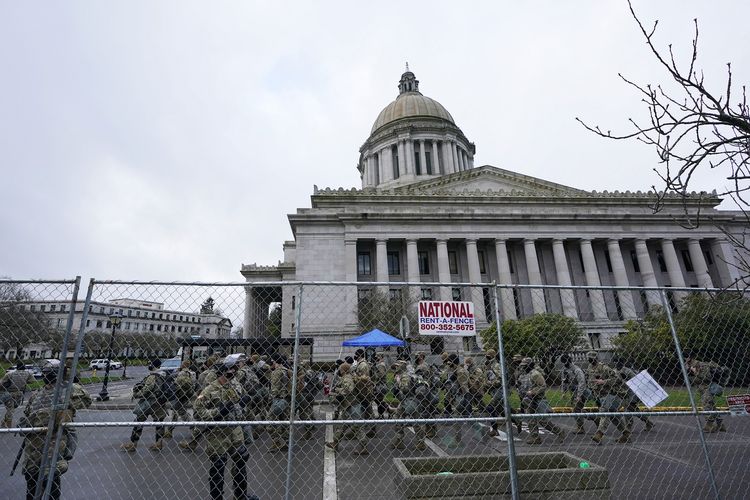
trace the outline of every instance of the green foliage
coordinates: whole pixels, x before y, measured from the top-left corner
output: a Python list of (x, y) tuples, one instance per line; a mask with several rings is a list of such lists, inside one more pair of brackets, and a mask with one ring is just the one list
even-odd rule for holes
[[(522, 356), (535, 358), (547, 374), (553, 374), (556, 359), (564, 352), (569, 352), (575, 348), (580, 346), (583, 340), (583, 332), (576, 320), (560, 314), (548, 313), (535, 315), (519, 320), (507, 320), (502, 323), (502, 329), (505, 355), (508, 359), (517, 354)], [(494, 321), (490, 326), (479, 333), (486, 349), (497, 347), (497, 336), (496, 325)]]
[(402, 317), (406, 315), (410, 326), (410, 336), (414, 338), (417, 334), (417, 306), (418, 300), (415, 294), (411, 294), (408, 288), (399, 288), (394, 291), (392, 296), (391, 291), (382, 291), (378, 289), (372, 289), (365, 295), (359, 298), (357, 311), (360, 329), (364, 332), (377, 328), (398, 338), (401, 331), (399, 325)]
[(281, 337), (282, 323), (282, 303), (276, 303), (270, 310), (268, 317), (267, 332), (268, 336), (277, 338)]
[[(680, 304), (679, 312), (673, 314), (676, 331), (683, 351), (702, 361), (713, 361), (730, 369), (732, 384), (747, 384), (750, 378), (750, 302), (737, 293), (725, 292), (713, 296), (698, 292), (690, 295)], [(613, 340), (617, 354), (635, 366), (645, 369), (666, 383), (681, 383), (681, 372), (666, 313), (662, 308), (656, 307), (641, 321), (631, 321), (624, 325), (627, 333)]]

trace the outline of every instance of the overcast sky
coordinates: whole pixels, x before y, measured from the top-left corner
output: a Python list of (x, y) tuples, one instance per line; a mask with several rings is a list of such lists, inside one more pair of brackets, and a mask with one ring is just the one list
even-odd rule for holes
[[(285, 215), (309, 204), (313, 187), (361, 187), (356, 165), (359, 150), (380, 110), (395, 98), (405, 60), (420, 81), (421, 93), (442, 102), (477, 149), (475, 165), (488, 164), (587, 190), (646, 190), (656, 182), (654, 151), (639, 143), (607, 141), (589, 134), (575, 120), (576, 115), (613, 130), (627, 130), (627, 117), (644, 115), (636, 94), (617, 78), (618, 71), (640, 82), (666, 82), (666, 77), (649, 53), (623, 1), (451, 2), (119, 2), (16, 2), (0, 0), (0, 275), (27, 278), (93, 277), (114, 279), (241, 280), (241, 263), (276, 264), (282, 257), (282, 241), (293, 238)], [(725, 63), (732, 61), (737, 84), (750, 82), (750, 1), (638, 1), (634, 4), (644, 20), (659, 19), (658, 42), (671, 44), (686, 63), (695, 16), (701, 27), (700, 61), (710, 87), (724, 86)], [(723, 186), (722, 176), (712, 172), (697, 180), (695, 188), (710, 189)]]

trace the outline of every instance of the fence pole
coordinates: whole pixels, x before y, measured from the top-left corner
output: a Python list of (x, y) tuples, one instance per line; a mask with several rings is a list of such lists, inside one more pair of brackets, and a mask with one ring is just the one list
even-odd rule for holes
[(295, 339), (292, 360), (293, 358), (292, 384), (291, 395), (290, 412), (289, 431), (287, 457), (287, 466), (285, 484), (285, 500), (290, 500), (290, 495), (294, 437), (294, 422), (296, 409), (297, 385), (296, 380), (297, 380), (299, 360), (299, 343), (301, 324), (301, 318), (303, 291), (304, 284), (300, 284), (298, 293), (296, 323), (295, 328)]
[(515, 447), (513, 433), (513, 426), (511, 417), (510, 392), (508, 385), (503, 342), (501, 328), (501, 318), (498, 297), (498, 288), (497, 284), (493, 282), (493, 294), (495, 310), (495, 320), (498, 345), (498, 351), (501, 374), (501, 379), (504, 407), (506, 432), (508, 447), (508, 462), (511, 486), (511, 496), (513, 500), (519, 500), (519, 494), (517, 468)]
[(697, 408), (680, 344), (676, 331), (672, 314), (666, 295), (665, 291), (661, 289), (660, 294), (662, 303), (667, 315), (671, 332), (676, 348), (679, 361), (685, 384), (687, 388), (690, 401), (698, 430), (705, 461), (711, 485), (712, 491), (717, 499), (721, 499), (717, 486), (711, 461)]
[[(49, 459), (49, 448), (51, 444), (52, 435), (55, 429), (55, 422), (57, 418), (57, 414), (60, 410), (59, 401), (59, 397), (64, 381), (64, 369), (65, 355), (71, 332), (75, 311), (75, 306), (80, 284), (80, 275), (75, 280), (71, 297), (71, 310), (68, 315), (65, 334), (63, 340), (60, 357), (60, 364), (58, 368), (58, 374), (51, 401), (51, 410), (44, 442), (41, 460), (34, 492), (34, 499), (45, 498), (44, 495), (51, 490), (51, 485), (54, 473), (51, 467), (51, 463)], [(53, 450), (54, 455), (57, 456), (57, 451), (60, 443), (58, 439)], [(44, 482), (45, 471), (49, 466), (51, 470)], [(46, 489), (41, 489), (43, 483), (47, 484)]]

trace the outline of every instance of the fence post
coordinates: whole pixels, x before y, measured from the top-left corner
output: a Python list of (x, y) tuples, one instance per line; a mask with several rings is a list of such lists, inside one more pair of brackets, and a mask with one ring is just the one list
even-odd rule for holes
[(712, 491), (717, 499), (721, 498), (718, 491), (710, 457), (697, 408), (680, 344), (676, 331), (671, 310), (664, 290), (660, 290), (660, 295), (663, 307), (665, 310), (669, 321), (670, 329), (676, 349), (681, 369), (695, 419), (698, 430), (705, 461), (711, 485)]
[(506, 432), (508, 447), (508, 459), (511, 487), (511, 495), (513, 500), (519, 500), (519, 494), (517, 469), (513, 431), (513, 426), (511, 417), (510, 392), (508, 385), (503, 342), (501, 328), (501, 318), (498, 297), (498, 288), (497, 284), (493, 282), (493, 294), (495, 310), (495, 319), (498, 344), (498, 351), (501, 374), (501, 378), (504, 406)]
[(295, 337), (292, 360), (293, 358), (292, 384), (290, 410), (289, 432), (287, 456), (287, 466), (285, 484), (285, 500), (290, 500), (290, 496), (292, 465), (294, 437), (294, 422), (296, 409), (297, 385), (296, 381), (297, 379), (299, 360), (299, 343), (301, 324), (301, 318), (303, 291), (304, 284), (300, 284), (299, 288), (297, 304), (297, 311), (295, 329)]

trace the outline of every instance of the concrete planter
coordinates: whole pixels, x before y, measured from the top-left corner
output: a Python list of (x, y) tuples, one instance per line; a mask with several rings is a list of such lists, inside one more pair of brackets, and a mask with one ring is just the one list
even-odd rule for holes
[[(439, 500), (456, 499), (494, 499), (511, 498), (510, 478), (507, 457), (498, 455), (482, 456), (395, 458), (396, 476), (396, 486), (402, 498)], [(521, 454), (517, 455), (518, 477), (520, 494), (523, 499), (606, 499), (610, 497), (610, 487), (606, 468), (590, 463), (590, 468), (579, 468), (583, 459), (565, 452)], [(453, 474), (437, 475), (442, 472), (449, 472)]]

